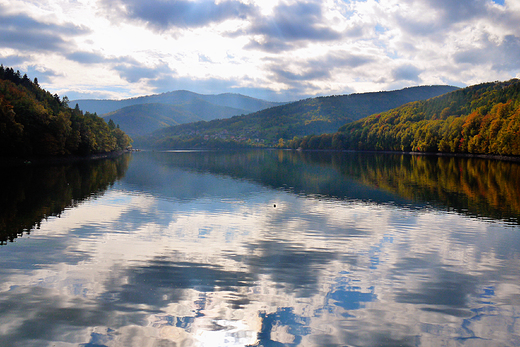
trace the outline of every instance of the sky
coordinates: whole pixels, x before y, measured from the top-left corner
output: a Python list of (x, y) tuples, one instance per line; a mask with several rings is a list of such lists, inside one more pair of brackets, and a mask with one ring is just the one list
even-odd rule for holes
[(291, 101), (314, 96), (346, 94), (398, 89), (411, 86), (445, 84), (461, 87), (485, 82), (520, 78), (520, 0), (325, 0), (321, 1), (239, 0), (0, 0), (0, 63), (26, 74), (32, 79), (36, 77), (43, 88), (71, 99), (120, 99), (179, 90), (187, 90), (203, 94), (237, 93), (272, 101)]

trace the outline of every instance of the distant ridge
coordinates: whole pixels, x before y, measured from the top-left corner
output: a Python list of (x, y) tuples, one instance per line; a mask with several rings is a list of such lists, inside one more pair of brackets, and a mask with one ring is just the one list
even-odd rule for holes
[(226, 93), (215, 95), (210, 95), (200, 94), (184, 90), (180, 90), (164, 93), (119, 100), (80, 99), (69, 101), (72, 106), (77, 103), (81, 109), (93, 113), (100, 115), (115, 111), (124, 107), (141, 104), (164, 104), (177, 105), (192, 102), (196, 100), (202, 100), (215, 105), (234, 108), (237, 109), (238, 114), (255, 112), (270, 107), (282, 105), (283, 103), (268, 101), (254, 98), (239, 94)]

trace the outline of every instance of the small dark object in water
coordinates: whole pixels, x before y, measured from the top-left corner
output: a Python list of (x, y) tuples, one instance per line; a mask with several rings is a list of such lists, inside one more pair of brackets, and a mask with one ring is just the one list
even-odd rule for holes
[(275, 209), (276, 208), (276, 204), (274, 204)]

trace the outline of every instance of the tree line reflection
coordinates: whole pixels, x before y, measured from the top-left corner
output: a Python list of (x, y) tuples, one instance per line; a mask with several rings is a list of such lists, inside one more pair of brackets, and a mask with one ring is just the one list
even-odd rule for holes
[(391, 203), (415, 208), (431, 207), (478, 217), (502, 220), (516, 224), (520, 223), (520, 165), (515, 162), (470, 158), (353, 152), (318, 152), (276, 151), (256, 150), (258, 151), (161, 153), (153, 153), (154, 160), (159, 166), (164, 165), (228, 176), (255, 181), (271, 187), (289, 189), (296, 193), (313, 196), (338, 198), (342, 200), (354, 199), (382, 203)]
[[(513, 162), (467, 158), (364, 153), (275, 151), (257, 150), (223, 152), (217, 151), (173, 153), (140, 153), (135, 159), (147, 161), (146, 170), (155, 171), (154, 176), (159, 175), (158, 167), (164, 166), (175, 167), (254, 181), (276, 189), (287, 189), (298, 194), (344, 200), (352, 199), (409, 206), (414, 208), (427, 206), (469, 215), (506, 221), (520, 225), (520, 164)], [(90, 196), (101, 194), (116, 181), (124, 177), (132, 157), (127, 155), (118, 158), (56, 165), (29, 165), (4, 168), (0, 173), (3, 193), (0, 198), (0, 244), (4, 244), (39, 226), (42, 220), (51, 216), (58, 216), (67, 208), (73, 207)]]
[(11, 242), (16, 238), (40, 226), (41, 221), (52, 216), (58, 216), (66, 209), (75, 206), (87, 198), (101, 194), (117, 180), (124, 176), (131, 159), (130, 155), (124, 155), (117, 158), (69, 163), (52, 165), (32, 164), (21, 166), (4, 167), (0, 172), (0, 176), (2, 184), (2, 192), (0, 200), (0, 244)]

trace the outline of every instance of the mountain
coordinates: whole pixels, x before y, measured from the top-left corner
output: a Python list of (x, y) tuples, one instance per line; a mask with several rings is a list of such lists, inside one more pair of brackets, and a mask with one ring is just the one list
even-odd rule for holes
[(234, 144), (242, 145), (246, 142), (262, 143), (266, 145), (275, 145), (279, 139), (289, 140), (296, 136), (333, 132), (346, 123), (354, 121), (378, 112), (386, 111), (409, 102), (426, 99), (447, 93), (459, 88), (451, 86), (419, 86), (393, 91), (344, 95), (312, 98), (262, 110), (254, 113), (225, 119), (179, 125), (158, 130), (146, 139), (139, 139), (139, 144), (143, 146), (178, 147), (190, 147), (223, 146), (226, 141), (228, 146)]
[(224, 106), (215, 105), (199, 99), (200, 100), (192, 100), (183, 104), (175, 105), (159, 103), (141, 104), (124, 107), (115, 111), (102, 115), (105, 120), (111, 119), (123, 130), (131, 136), (142, 136), (164, 127), (205, 120), (209, 120), (217, 118), (228, 118), (234, 115), (239, 114), (242, 110)]
[(164, 127), (203, 120), (184, 110), (180, 107), (175, 105), (161, 104), (154, 103), (152, 104), (142, 104), (124, 107), (115, 111), (102, 115), (105, 120), (111, 120), (132, 137), (144, 135)]
[[(267, 108), (284, 104), (283, 103), (271, 102), (242, 95), (227, 93), (215, 95), (207, 95), (195, 93), (188, 91), (180, 90), (164, 93), (127, 99), (119, 100), (97, 100), (93, 99), (77, 100), (71, 100), (71, 105), (78, 104), (81, 109), (93, 113), (101, 115), (112, 112), (124, 107), (142, 104), (159, 104), (180, 105), (197, 101), (204, 101), (211, 104), (236, 109), (237, 114), (245, 114), (258, 111)], [(201, 118), (206, 119), (207, 115), (199, 115)]]
[(520, 79), (514, 79), (509, 81), (485, 83), (464, 88), (432, 99), (410, 103), (386, 112), (376, 113), (366, 118), (345, 125), (334, 134), (308, 137), (291, 141), (287, 145), (293, 148), (314, 149), (340, 149), (406, 151), (439, 153), (464, 153), (509, 156), (520, 156)]

